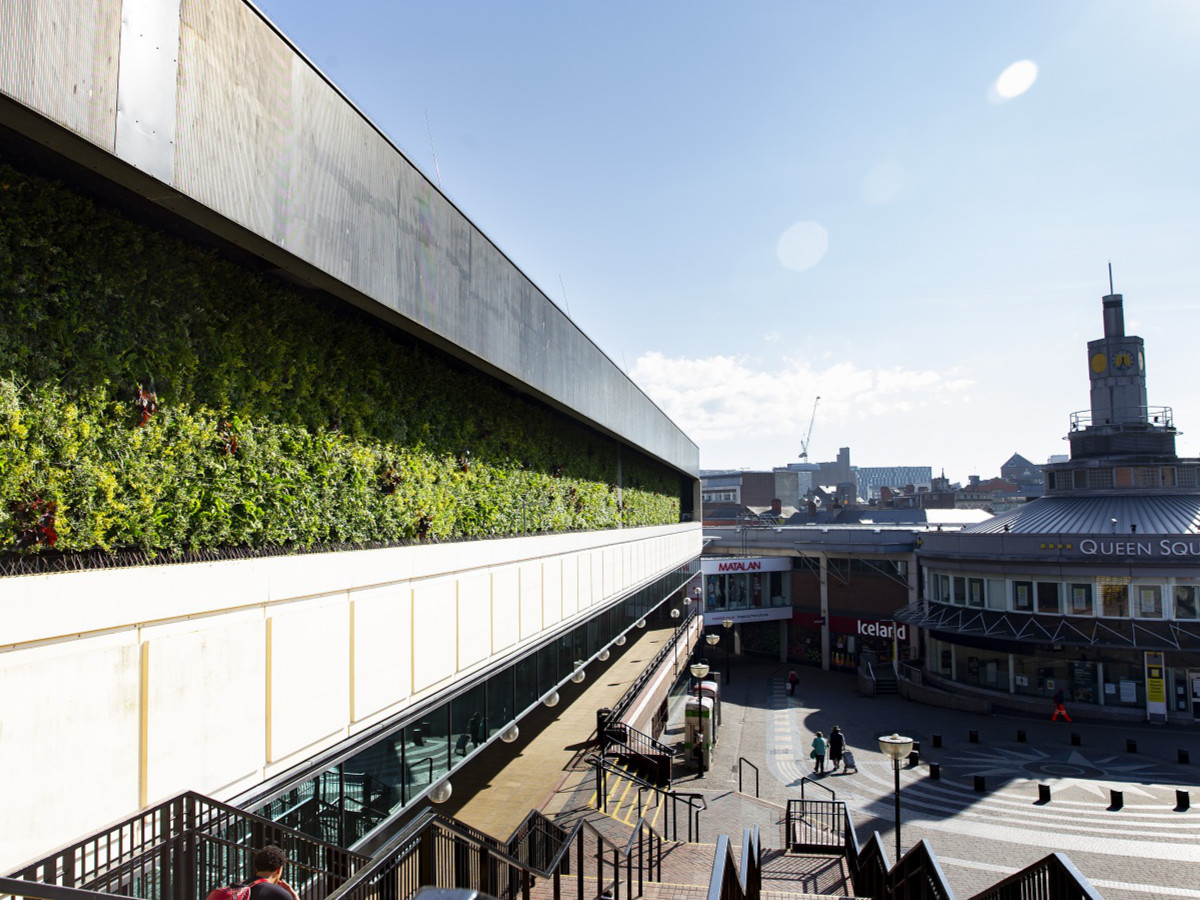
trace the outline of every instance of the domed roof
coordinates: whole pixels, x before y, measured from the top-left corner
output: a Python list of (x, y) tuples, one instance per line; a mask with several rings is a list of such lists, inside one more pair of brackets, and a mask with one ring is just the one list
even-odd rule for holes
[(1165, 493), (1160, 494), (1089, 495), (1085, 496), (1046, 496), (1024, 505), (1013, 511), (964, 529), (964, 533), (995, 534), (1008, 532), (1022, 534), (1132, 534), (1131, 526), (1136, 526), (1137, 534), (1172, 535), (1200, 535), (1200, 493)]

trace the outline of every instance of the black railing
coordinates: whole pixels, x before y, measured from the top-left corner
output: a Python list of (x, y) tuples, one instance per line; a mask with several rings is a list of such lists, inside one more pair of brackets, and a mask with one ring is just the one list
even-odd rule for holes
[[(422, 886), (468, 889), (506, 900), (528, 900), (535, 878), (551, 880), (554, 899), (563, 897), (563, 879), (574, 877), (576, 900), (604, 897), (621, 900), (622, 882), (631, 899), (635, 871), (640, 893), (645, 881), (661, 880), (662, 839), (642, 818), (624, 849), (607, 840), (588, 820), (579, 820), (570, 832), (542, 827), (553, 823), (527, 818), (503, 847), (491, 839), (481, 841), (479, 833), (454, 820), (428, 810), (392, 839), (374, 858), (326, 899), (331, 900), (403, 900)], [(530, 837), (538, 833), (543, 846), (520, 859), (521, 848), (532, 848)]]
[(639, 819), (649, 814), (650, 809), (662, 807), (664, 814), (663, 832), (671, 835), (672, 840), (679, 841), (679, 820), (681, 813), (685, 820), (685, 841), (692, 842), (699, 839), (700, 814), (707, 809), (707, 802), (703, 794), (691, 792), (683, 792), (661, 787), (634, 774), (613, 765), (598, 754), (592, 754), (585, 761), (595, 769), (597, 801), (601, 810), (607, 812), (607, 780), (610, 775), (630, 781), (637, 789), (637, 807)]
[(13, 900), (108, 900), (110, 895), (94, 891), (31, 882), (13, 878), (0, 877), (0, 897), (7, 897)]
[(14, 878), (36, 883), (98, 891), (111, 895), (188, 900), (203, 900), (213, 887), (235, 883), (249, 875), (251, 852), (269, 843), (279, 846), (289, 859), (284, 876), (304, 900), (321, 900), (367, 861), (366, 857), (283, 825), (190, 792), (158, 805), (12, 873)]
[(743, 786), (743, 767), (748, 766), (753, 770), (755, 779), (754, 783), (755, 787), (754, 794), (757, 799), (759, 796), (759, 768), (747, 760), (743, 757), (739, 757), (738, 774), (738, 789), (739, 793), (744, 793)]
[(846, 830), (849, 817), (844, 802), (818, 800), (788, 799), (785, 815), (785, 831), (787, 846), (793, 850), (805, 852), (842, 852), (845, 845)]
[(1066, 857), (1056, 852), (1010, 876), (988, 889), (975, 895), (971, 900), (1025, 900), (1029, 898), (1052, 898), (1056, 900), (1104, 900), (1101, 896)]
[(806, 786), (811, 786), (822, 790), (830, 795), (830, 800), (836, 800), (836, 791), (819, 781), (810, 778), (806, 776), (802, 776), (800, 782), (801, 800), (805, 799), (805, 794)]
[(642, 671), (614, 706), (608, 718), (610, 722), (619, 722), (628, 712), (630, 707), (646, 685), (654, 676), (665, 659), (674, 652), (678, 652), (675, 645), (683, 638), (697, 613), (693, 607), (682, 616), (671, 637)]
[(674, 752), (672, 748), (628, 725), (617, 722), (604, 728), (601, 752), (607, 755), (615, 753), (653, 779), (656, 783), (671, 786)]
[(735, 863), (729, 837), (723, 834), (718, 838), (714, 863), (709, 885), (707, 900), (759, 900), (761, 893), (762, 871), (762, 850), (758, 827), (744, 831), (743, 838), (740, 873)]
[(505, 844), (506, 852), (526, 865), (543, 870), (548, 870), (563, 844), (571, 839), (568, 831), (542, 814), (539, 810), (533, 809), (518, 826)]

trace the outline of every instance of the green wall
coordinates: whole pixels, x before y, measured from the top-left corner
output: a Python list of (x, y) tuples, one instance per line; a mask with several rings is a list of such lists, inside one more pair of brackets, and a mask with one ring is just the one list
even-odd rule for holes
[(300, 291), (109, 209), (57, 181), (19, 171), (0, 160), (0, 554), (129, 549), (167, 551), (478, 538), (528, 532), (665, 524), (679, 520), (679, 474), (353, 310)]

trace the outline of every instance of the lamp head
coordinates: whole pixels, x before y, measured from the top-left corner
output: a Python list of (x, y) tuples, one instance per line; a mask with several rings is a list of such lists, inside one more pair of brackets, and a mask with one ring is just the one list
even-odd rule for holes
[(891, 760), (896, 761), (906, 758), (912, 749), (914, 739), (894, 733), (892, 735), (878, 738), (880, 751)]

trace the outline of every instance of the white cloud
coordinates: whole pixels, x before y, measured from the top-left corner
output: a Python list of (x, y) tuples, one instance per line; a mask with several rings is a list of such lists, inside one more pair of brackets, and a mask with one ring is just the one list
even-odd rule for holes
[(1024, 94), (1031, 88), (1038, 78), (1038, 65), (1031, 60), (1026, 59), (1015, 62), (1008, 66), (999, 76), (990, 88), (988, 96), (991, 103), (1002, 103)]
[(870, 419), (892, 418), (919, 410), (934, 410), (964, 402), (973, 383), (956, 372), (895, 368), (863, 369), (850, 362), (839, 362), (821, 369), (813, 367), (809, 360), (788, 359), (778, 368), (764, 368), (760, 362), (743, 357), (669, 358), (656, 351), (640, 356), (629, 375), (697, 443), (799, 435), (807, 427), (814, 397), (821, 396), (820, 421), (848, 426)]
[(782, 265), (796, 271), (804, 271), (813, 267), (819, 263), (828, 250), (828, 231), (816, 221), (802, 221), (796, 223), (781, 235), (777, 245), (777, 255)]

